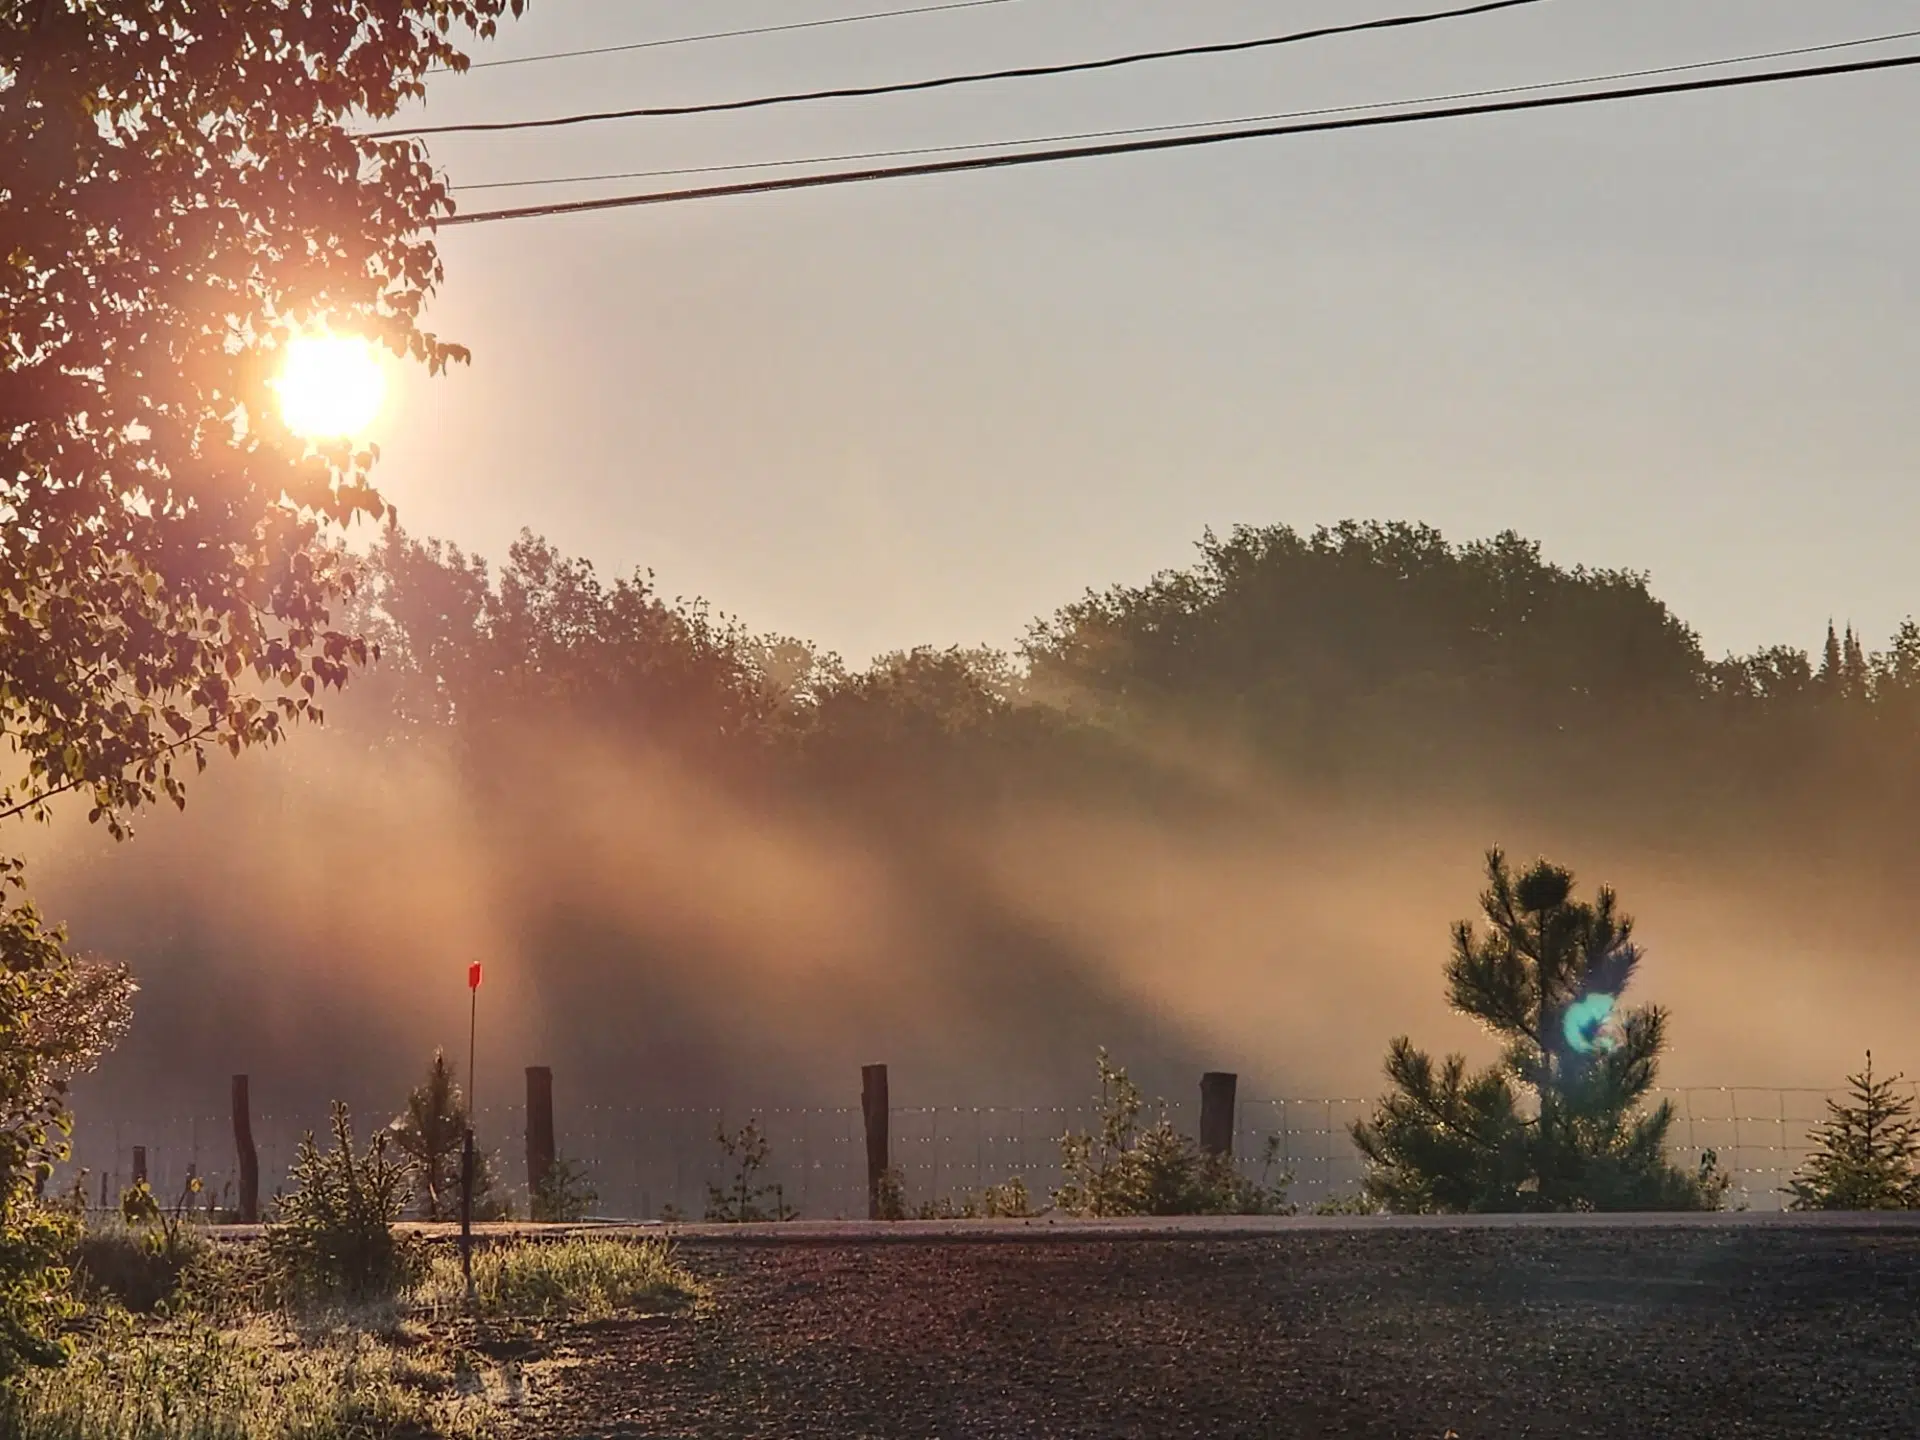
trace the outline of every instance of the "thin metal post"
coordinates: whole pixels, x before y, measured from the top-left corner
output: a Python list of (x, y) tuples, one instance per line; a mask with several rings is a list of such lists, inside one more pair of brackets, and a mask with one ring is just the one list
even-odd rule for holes
[(470, 1303), (476, 1298), (472, 1267), (472, 1201), (474, 1185), (475, 1149), (473, 1130), (469, 1125), (464, 1132), (461, 1181), (461, 1236), (460, 1245), (463, 1274), (467, 1299)]
[(477, 961), (469, 966), (470, 1016), (467, 1123), (464, 1131), (461, 1182), (461, 1225), (460, 1250), (466, 1297), (470, 1307), (476, 1299), (472, 1265), (472, 1204), (475, 1180), (475, 1146), (472, 1120), (477, 1099), (475, 1080), (475, 1041), (477, 1030), (477, 996), (482, 970)]

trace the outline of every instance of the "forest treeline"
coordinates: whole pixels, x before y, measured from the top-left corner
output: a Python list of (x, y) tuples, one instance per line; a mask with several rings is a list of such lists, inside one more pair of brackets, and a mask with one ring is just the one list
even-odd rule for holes
[[(858, 1065), (888, 1058), (927, 1103), (1063, 1104), (1084, 1089), (1084, 1057), (1103, 1044), (1133, 1060), (1150, 1092), (1183, 1094), (1200, 1068), (1239, 1068), (1264, 1093), (1366, 1093), (1386, 1034), (1440, 1024), (1429, 975), (1487, 844), (1555, 854), (1642, 897), (1653, 923), (1653, 993), (1681, 1007), (1675, 1069), (1714, 1082), (1820, 1081), (1864, 1043), (1836, 962), (1891, 981), (1919, 830), (1920, 628), (1870, 647), (1842, 625), (1823, 655), (1782, 647), (1716, 660), (1638, 574), (1557, 566), (1515, 534), (1458, 544), (1423, 526), (1355, 522), (1308, 533), (1277, 526), (1205, 536), (1187, 567), (1084, 595), (1036, 622), (1011, 650), (921, 647), (855, 666), (802, 639), (756, 633), (704, 602), (675, 599), (643, 572), (612, 576), (527, 534), (498, 565), (396, 530), (363, 555), (346, 623), (380, 651), (280, 755), (211, 774), (182, 817), (148, 816), (132, 845), (74, 854), (47, 882), (78, 943), (131, 964), (143, 985), (138, 1023), (93, 1084), (93, 1114), (184, 1113), (244, 1069), (280, 1111), (388, 1093), (465, 1022), (464, 966), (486, 956), (500, 1067), (563, 1061), (568, 1095), (660, 1105), (841, 1103)], [(1818, 993), (1821, 1025), (1784, 1021), (1785, 995)]]
[(912, 795), (934, 785), (956, 801), (1039, 780), (1177, 786), (1183, 757), (1229, 752), (1324, 792), (1430, 799), (1506, 794), (1586, 814), (1594, 826), (1660, 826), (1667, 835), (1765, 835), (1768, 843), (1908, 850), (1920, 754), (1920, 627), (1908, 619), (1881, 649), (1831, 625), (1823, 654), (1781, 645), (1715, 660), (1638, 572), (1558, 566), (1517, 533), (1455, 545), (1430, 526), (1355, 521), (1309, 532), (1273, 525), (1204, 536), (1192, 565), (1087, 595), (1034, 623), (1015, 651), (921, 647), (855, 669), (803, 639), (755, 634), (701, 602), (667, 598), (645, 572), (611, 578), (525, 533), (497, 570), (445, 543), (391, 533), (366, 559), (356, 621), (379, 642), (382, 660), (353, 686), (355, 725), (377, 716), (385, 738), (450, 729), (484, 768), (488, 739), (559, 714), (608, 736), (640, 739), (742, 785), (831, 787), (844, 798)]

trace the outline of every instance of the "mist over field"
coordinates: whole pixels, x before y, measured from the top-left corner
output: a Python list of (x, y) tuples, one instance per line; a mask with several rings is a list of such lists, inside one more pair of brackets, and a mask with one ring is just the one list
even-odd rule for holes
[(499, 576), (450, 551), (397, 538), (374, 552), (356, 618), (381, 638), (385, 658), (329, 704), (329, 725), (201, 776), (185, 814), (150, 813), (122, 846), (63, 811), (34, 845), (35, 885), (81, 947), (132, 963), (143, 987), (133, 1033), (78, 1095), (88, 1123), (222, 1112), (228, 1076), (248, 1072), (262, 1107), (314, 1114), (334, 1095), (388, 1114), (437, 1044), (464, 1060), (467, 961), (482, 959), (480, 1102), (512, 1106), (524, 1065), (551, 1064), (567, 1103), (752, 1108), (853, 1103), (862, 1062), (890, 1062), (895, 1104), (1046, 1105), (1082, 1098), (1102, 1044), (1157, 1092), (1186, 1099), (1201, 1068), (1238, 1069), (1244, 1096), (1371, 1096), (1389, 1036), (1491, 1053), (1441, 999), (1449, 923), (1474, 913), (1486, 846), (1551, 857), (1618, 889), (1650, 954), (1633, 995), (1674, 1011), (1664, 1085), (1830, 1086), (1871, 1046), (1888, 1066), (1919, 1066), (1920, 1002), (1907, 924), (1920, 649), (1908, 633), (1881, 655), (1849, 637), (1824, 658), (1779, 652), (1713, 663), (1636, 576), (1558, 570), (1512, 537), (1458, 548), (1414, 527), (1354, 527), (1312, 538), (1266, 530), (1207, 541), (1194, 568), (1084, 599), (1035, 629), (1019, 662), (984, 652), (914, 652), (854, 673), (801, 643), (753, 636), (525, 541)]

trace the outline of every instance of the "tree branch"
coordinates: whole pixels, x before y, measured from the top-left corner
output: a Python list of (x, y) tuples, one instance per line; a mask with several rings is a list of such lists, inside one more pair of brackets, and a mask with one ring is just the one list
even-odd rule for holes
[[(75, 776), (25, 799), (0, 807), (0, 821), (10, 819), (44, 804), (48, 800), (88, 785), (99, 783), (99, 777)], [(142, 757), (126, 762), (121, 772), (136, 765), (144, 765), (171, 756), (218, 731), (218, 720), (208, 722), (197, 730)]]

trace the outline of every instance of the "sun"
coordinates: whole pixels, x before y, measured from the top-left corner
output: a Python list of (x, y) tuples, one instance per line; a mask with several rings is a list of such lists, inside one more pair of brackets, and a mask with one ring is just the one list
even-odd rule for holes
[(385, 393), (385, 376), (372, 344), (359, 337), (318, 334), (294, 337), (287, 344), (280, 373), (272, 383), (279, 400), (283, 420), (293, 433), (311, 440), (351, 439), (362, 435), (380, 412)]

